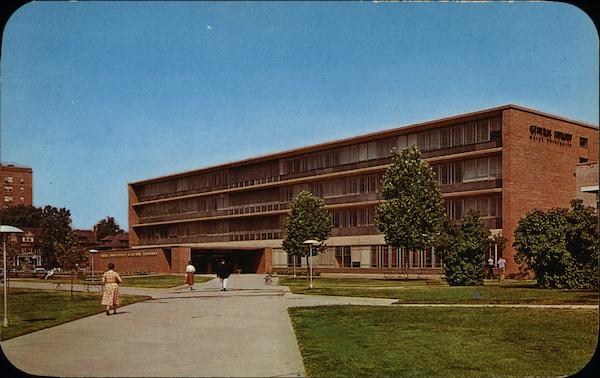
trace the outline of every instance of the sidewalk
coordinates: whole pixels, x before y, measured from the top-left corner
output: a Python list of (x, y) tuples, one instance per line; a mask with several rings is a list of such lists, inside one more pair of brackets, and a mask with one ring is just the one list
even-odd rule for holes
[[(123, 293), (152, 295), (153, 299), (123, 307), (118, 315), (99, 314), (2, 342), (2, 349), (9, 360), (20, 369), (30, 374), (57, 376), (237, 376), (304, 376), (302, 359), (287, 311), (283, 287), (264, 285), (261, 275), (234, 275), (230, 280), (230, 291), (219, 292), (216, 279), (200, 285), (193, 292), (184, 287), (172, 289), (151, 289), (123, 288)], [(30, 283), (13, 282), (12, 287), (32, 287)]]

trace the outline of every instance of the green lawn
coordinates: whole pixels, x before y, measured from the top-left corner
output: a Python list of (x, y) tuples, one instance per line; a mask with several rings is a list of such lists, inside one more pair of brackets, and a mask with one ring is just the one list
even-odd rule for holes
[[(129, 287), (156, 288), (167, 288), (185, 285), (185, 276), (171, 275), (158, 275), (154, 276), (145, 276), (127, 277), (123, 277), (123, 282), (120, 286)], [(209, 277), (195, 276), (195, 283), (199, 284), (213, 279), (213, 277)]]
[(309, 289), (305, 278), (297, 278), (281, 277), (279, 285), (288, 286), (293, 293), (303, 294), (364, 297), (386, 298), (397, 299), (399, 303), (476, 303), (499, 304), (521, 303), (526, 304), (598, 304), (598, 292), (539, 289), (535, 288), (535, 281), (507, 280), (502, 287), (495, 281), (486, 281), (483, 286), (452, 287), (440, 280), (401, 280), (330, 278), (315, 278), (313, 282), (313, 289)]
[[(2, 329), (2, 341), (7, 339), (74, 320), (91, 315), (104, 312), (106, 307), (100, 304), (103, 293), (93, 293), (73, 292), (73, 300), (70, 300), (70, 291), (61, 291), (24, 289), (12, 288), (9, 293), (8, 307), (10, 326)], [(121, 306), (149, 299), (149, 296), (137, 296), (120, 294)], [(3, 296), (0, 302), (3, 317)]]
[(459, 377), (528, 376), (556, 376), (573, 374), (585, 366), (594, 352), (598, 333), (598, 312), (594, 310), (573, 310), (490, 308), (420, 308), (353, 306), (322, 306), (314, 307), (289, 308), (289, 311), (304, 361), (307, 376), (369, 377), (384, 376), (395, 377), (452, 376)]
[[(146, 276), (134, 276), (130, 277), (126, 276), (121, 276), (123, 279), (121, 286), (131, 287), (154, 288), (169, 288), (179, 286), (185, 284), (185, 276), (177, 275), (150, 275)], [(21, 279), (10, 279), (21, 282), (32, 282), (41, 283), (45, 282), (56, 283), (60, 282), (64, 285), (70, 284), (70, 280), (64, 278), (47, 280), (32, 278), (25, 278)], [(210, 277), (195, 276), (195, 283), (202, 283), (214, 279)], [(75, 278), (74, 283), (76, 285), (81, 285), (81, 281)], [(102, 274), (98, 274), (95, 279), (101, 279)]]

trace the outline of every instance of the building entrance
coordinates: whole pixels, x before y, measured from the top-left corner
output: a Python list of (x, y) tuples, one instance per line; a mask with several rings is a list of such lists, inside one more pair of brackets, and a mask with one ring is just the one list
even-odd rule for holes
[(192, 263), (195, 267), (197, 273), (203, 273), (210, 274), (214, 273), (216, 264), (222, 259), (226, 260), (231, 267), (234, 273), (258, 273), (260, 269), (260, 264), (264, 251), (262, 250), (209, 250), (191, 249), (191, 257)]

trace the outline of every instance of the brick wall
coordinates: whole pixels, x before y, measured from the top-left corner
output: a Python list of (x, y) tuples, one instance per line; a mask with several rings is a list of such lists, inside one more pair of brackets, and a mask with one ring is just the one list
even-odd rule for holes
[(104, 272), (107, 268), (108, 263), (115, 263), (115, 271), (122, 273), (131, 273), (148, 272), (167, 273), (171, 272), (168, 262), (162, 249), (160, 248), (151, 248), (149, 249), (129, 249), (102, 251), (94, 253), (92, 255), (95, 272)]
[[(503, 205), (503, 235), (508, 239), (505, 254), (507, 262), (507, 271), (510, 273), (518, 271), (514, 258), (515, 251), (512, 247), (514, 230), (520, 218), (533, 209), (548, 209), (554, 207), (569, 207), (570, 201), (576, 197), (576, 189), (575, 168), (581, 158), (598, 161), (598, 130), (579, 125), (562, 120), (544, 116), (517, 109), (508, 109), (503, 112), (503, 150), (502, 157), (503, 191), (502, 197)], [(572, 134), (571, 143), (558, 144), (553, 142), (554, 138), (537, 137), (531, 138), (530, 126), (533, 125), (555, 131), (560, 131)], [(589, 138), (588, 148), (579, 147), (579, 137)]]

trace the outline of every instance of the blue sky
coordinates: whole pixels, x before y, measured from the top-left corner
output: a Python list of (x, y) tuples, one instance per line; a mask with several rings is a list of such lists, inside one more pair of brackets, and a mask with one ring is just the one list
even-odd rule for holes
[(598, 34), (591, 20), (580, 9), (562, 3), (399, 3), (151, 2), (39, 2), (26, 4), (13, 15), (3, 31), (1, 64), (1, 126), (0, 157), (3, 162), (34, 168), (34, 206), (51, 205), (71, 209), (74, 227), (89, 228), (105, 216), (114, 216), (123, 228), (127, 228), (127, 183), (144, 179), (360, 134), (512, 103), (591, 123), (598, 124)]

